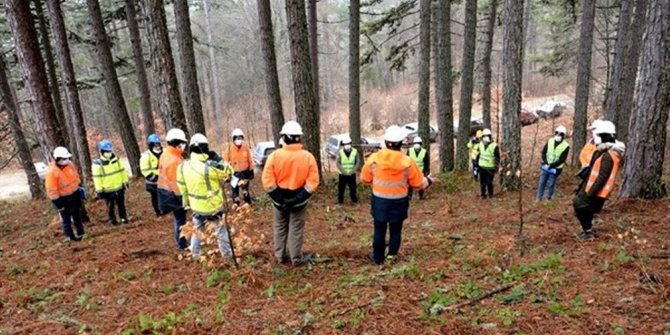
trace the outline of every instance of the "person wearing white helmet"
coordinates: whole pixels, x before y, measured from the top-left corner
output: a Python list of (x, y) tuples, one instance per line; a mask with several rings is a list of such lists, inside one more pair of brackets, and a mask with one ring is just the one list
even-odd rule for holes
[(311, 153), (303, 149), (302, 142), (303, 131), (301, 126), (295, 121), (287, 121), (279, 132), (285, 144), (282, 148), (275, 151), (269, 156), (262, 174), (262, 181), (263, 187), (273, 201), (274, 208), (273, 212), (274, 250), (275, 257), (279, 263), (285, 263), (289, 261), (296, 267), (310, 262), (311, 256), (304, 254), (302, 250), (306, 210), (309, 199), (319, 186), (319, 172), (315, 158)]
[[(48, 197), (51, 201), (54, 207), (58, 210), (64, 235), (70, 241), (80, 241), (84, 234), (84, 230), (81, 213), (82, 201), (85, 197), (85, 193), (81, 185), (81, 180), (75, 166), (70, 160), (72, 156), (68, 150), (64, 147), (58, 147), (53, 150), (53, 160), (49, 165), (45, 178), (45, 187)], [(75, 227), (76, 233), (72, 230), (72, 224)]]
[(494, 192), (493, 181), (500, 162), (500, 155), (498, 145), (493, 140), (491, 130), (487, 128), (482, 131), (482, 139), (479, 144), (477, 159), (477, 164), (479, 176), (481, 197), (482, 199), (491, 198), (494, 196)]
[[(254, 179), (254, 171), (251, 151), (244, 141), (245, 136), (242, 130), (238, 128), (233, 130), (231, 134), (232, 142), (224, 153), (224, 159), (234, 168), (234, 182), (231, 182), (232, 194), (233, 202), (238, 205), (240, 204), (240, 188), (242, 192), (242, 198), (247, 204), (251, 204), (252, 200), (249, 191), (249, 185), (248, 181)], [(248, 180), (240, 185), (236, 182), (239, 180)]]
[(336, 158), (336, 162), (339, 173), (338, 184), (338, 205), (342, 205), (344, 201), (344, 194), (347, 186), (349, 188), (350, 197), (353, 204), (358, 202), (356, 190), (356, 172), (360, 169), (361, 163), (357, 149), (352, 147), (352, 140), (349, 134), (343, 136), (341, 143), (341, 147)]
[[(422, 147), (423, 142), (421, 136), (415, 136), (412, 141), (412, 147), (407, 150), (407, 155), (414, 161), (415, 161), (422, 172), (424, 176), (430, 175), (430, 160), (428, 152), (425, 148)], [(425, 190), (419, 190), (419, 199), (425, 199)], [(408, 196), (410, 200), (412, 199), (413, 189), (409, 188)]]
[(547, 189), (547, 200), (552, 200), (554, 194), (556, 181), (562, 172), (565, 163), (568, 156), (570, 145), (565, 139), (567, 130), (564, 126), (558, 126), (555, 130), (554, 136), (550, 138), (543, 148), (541, 154), (541, 158), (540, 179), (538, 189), (536, 193), (536, 201), (542, 201), (544, 197), (545, 189)]
[(180, 236), (180, 229), (186, 222), (186, 211), (183, 207), (182, 198), (177, 181), (177, 168), (184, 158), (184, 153), (188, 141), (186, 135), (182, 129), (172, 128), (166, 133), (166, 141), (168, 145), (163, 151), (159, 160), (159, 171), (157, 184), (159, 209), (164, 214), (173, 213), (173, 233), (178, 249), (185, 250), (188, 246), (188, 241), (184, 238)]
[[(386, 130), (384, 137), (386, 148), (375, 153), (370, 156), (363, 167), (361, 174), (361, 181), (371, 185), (372, 191), (371, 208), (374, 224), (372, 251), (368, 258), (373, 264), (380, 265), (387, 259), (391, 261), (397, 257), (401, 243), (403, 221), (408, 217), (409, 202), (408, 193), (410, 188), (421, 190), (430, 186), (434, 182), (433, 178), (424, 176), (417, 163), (402, 152), (402, 145), (406, 137), (405, 133), (399, 126), (393, 125)], [(385, 255), (387, 230), (390, 234), (389, 240), (388, 254)]]

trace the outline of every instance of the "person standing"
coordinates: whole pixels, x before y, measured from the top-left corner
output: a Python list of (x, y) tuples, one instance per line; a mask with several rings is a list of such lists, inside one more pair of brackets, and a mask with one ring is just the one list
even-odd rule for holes
[[(224, 153), (224, 159), (230, 164), (234, 170), (233, 180), (231, 180), (232, 196), (233, 202), (238, 205), (240, 204), (240, 188), (242, 191), (242, 198), (247, 204), (251, 204), (252, 200), (249, 191), (249, 181), (254, 178), (254, 173), (252, 155), (250, 150), (244, 140), (244, 134), (242, 130), (238, 128), (233, 130), (231, 135), (233, 143), (229, 145), (227, 150)], [(241, 184), (237, 184), (241, 180), (247, 180)]]
[(478, 154), (479, 144), (483, 135), (482, 130), (477, 130), (473, 137), (472, 135), (470, 141), (466, 144), (469, 150), (472, 168), (472, 173), (475, 180), (479, 179), (478, 178), (478, 164), (477, 160)]
[[(84, 231), (81, 214), (81, 206), (82, 198), (85, 198), (85, 193), (81, 185), (81, 181), (75, 165), (69, 160), (72, 156), (68, 150), (64, 147), (56, 147), (52, 154), (54, 161), (51, 162), (45, 176), (45, 187), (48, 197), (51, 201), (54, 207), (58, 210), (63, 231), (64, 234), (69, 241), (81, 241)], [(72, 225), (75, 227), (76, 234), (73, 232)]]
[(589, 129), (592, 131), (592, 137), (588, 141), (582, 148), (580, 152), (579, 159), (581, 165), (581, 169), (579, 171), (576, 176), (580, 178), (584, 181), (588, 178), (588, 170), (592, 157), (596, 150), (596, 146), (594, 142), (595, 134), (594, 132), (598, 127), (601, 120), (598, 119), (594, 120)]
[(499, 165), (500, 159), (500, 155), (498, 145), (493, 140), (491, 130), (487, 128), (482, 131), (482, 141), (479, 143), (477, 161), (478, 170), (480, 178), (480, 190), (482, 199), (491, 198), (494, 196), (494, 190), (493, 183), (494, 177)]
[[(413, 146), (412, 148), (408, 149), (407, 154), (417, 165), (422, 172), (424, 176), (428, 176), (430, 173), (430, 159), (428, 153), (426, 149), (422, 147), (422, 138), (418, 136), (414, 137), (412, 142)], [(420, 200), (424, 199), (425, 195), (425, 190), (419, 190), (419, 198)], [(410, 200), (412, 199), (413, 189), (409, 187), (408, 195)]]
[(125, 224), (129, 223), (128, 217), (125, 204), (125, 192), (128, 188), (128, 184), (129, 178), (126, 170), (119, 158), (113, 152), (113, 146), (111, 141), (107, 140), (102, 140), (98, 145), (100, 157), (92, 162), (92, 173), (96, 194), (96, 199), (99, 200), (105, 199), (108, 211), (108, 219), (111, 225), (118, 225), (116, 213), (116, 209), (118, 206), (118, 212), (121, 223)]
[(143, 153), (140, 159), (140, 166), (141, 172), (145, 179), (145, 190), (150, 193), (152, 206), (157, 217), (162, 215), (158, 205), (158, 201), (157, 184), (159, 172), (158, 169), (159, 163), (159, 159), (162, 153), (162, 147), (159, 135), (155, 134), (150, 134), (147, 139), (148, 150)]
[(226, 228), (220, 221), (225, 213), (226, 198), (222, 185), (234, 172), (228, 163), (212, 160), (207, 139), (203, 134), (197, 133), (191, 137), (189, 148), (190, 152), (190, 159), (183, 161), (179, 166), (177, 172), (177, 181), (182, 197), (184, 208), (190, 208), (193, 212), (193, 224), (197, 232), (191, 235), (191, 251), (193, 259), (198, 259), (201, 251), (200, 235), (204, 234), (205, 226), (208, 222), (215, 224), (220, 254), (225, 258), (232, 258), (233, 256), (230, 237)]
[(342, 146), (338, 153), (337, 160), (337, 167), (339, 172), (338, 185), (338, 205), (342, 205), (344, 201), (344, 194), (347, 187), (349, 188), (350, 197), (353, 204), (358, 203), (356, 184), (356, 172), (361, 167), (358, 151), (357, 149), (352, 147), (352, 142), (351, 138), (348, 134), (343, 137), (341, 144)]
[(310, 261), (311, 257), (303, 254), (302, 250), (306, 209), (309, 199), (319, 186), (319, 172), (314, 156), (303, 148), (301, 139), (303, 134), (302, 128), (296, 121), (287, 121), (279, 132), (286, 145), (275, 151), (269, 156), (262, 174), (263, 187), (273, 201), (274, 231), (274, 252), (278, 263), (285, 263), (290, 260), (294, 266), (300, 266)]
[(573, 205), (576, 216), (582, 227), (582, 231), (577, 237), (582, 240), (588, 240), (598, 237), (593, 229), (593, 220), (594, 214), (599, 213), (603, 207), (606, 200), (613, 189), (616, 179), (617, 174), (622, 165), (623, 159), (625, 152), (625, 144), (615, 139), (616, 130), (615, 125), (609, 121), (601, 121), (594, 130), (594, 134), (593, 138), (596, 149), (588, 168), (589, 172), (588, 179), (581, 183), (577, 192), (573, 200)]
[(184, 250), (188, 247), (188, 242), (185, 238), (180, 236), (180, 229), (186, 222), (186, 211), (183, 206), (182, 198), (177, 181), (177, 170), (184, 158), (184, 151), (188, 142), (185, 133), (181, 129), (173, 128), (166, 133), (166, 139), (168, 146), (162, 154), (159, 160), (159, 171), (157, 184), (159, 209), (163, 214), (173, 213), (173, 227), (175, 240), (177, 249)]
[(542, 150), (541, 157), (542, 157), (540, 179), (538, 189), (536, 195), (536, 201), (542, 201), (544, 197), (545, 189), (547, 187), (547, 200), (552, 200), (555, 188), (556, 181), (561, 174), (566, 160), (567, 159), (570, 146), (567, 140), (565, 140), (567, 129), (563, 126), (558, 126), (555, 131), (554, 136), (548, 140)]
[(361, 181), (367, 184), (371, 184), (372, 190), (371, 209), (374, 225), (372, 252), (368, 257), (372, 263), (379, 265), (385, 261), (386, 237), (386, 230), (390, 233), (389, 241), (388, 258), (393, 259), (397, 257), (401, 243), (403, 222), (408, 216), (409, 203), (408, 188), (424, 189), (433, 183), (433, 178), (425, 177), (416, 162), (403, 154), (401, 150), (405, 135), (404, 131), (399, 127), (394, 125), (388, 128), (385, 133), (384, 138), (386, 148), (371, 155), (363, 167), (361, 174)]

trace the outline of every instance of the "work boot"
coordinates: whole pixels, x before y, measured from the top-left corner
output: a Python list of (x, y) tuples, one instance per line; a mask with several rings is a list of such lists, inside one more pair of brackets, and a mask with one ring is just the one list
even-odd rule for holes
[(306, 264), (310, 262), (312, 258), (311, 255), (307, 254), (305, 254), (301, 258), (292, 261), (293, 266), (298, 267)]
[(373, 253), (369, 253), (367, 257), (368, 260), (375, 265), (380, 265), (383, 263), (381, 262), (376, 262), (374, 258), (374, 254)]
[(583, 231), (578, 235), (578, 239), (583, 241), (595, 239), (596, 235), (592, 230), (587, 230), (589, 231)]

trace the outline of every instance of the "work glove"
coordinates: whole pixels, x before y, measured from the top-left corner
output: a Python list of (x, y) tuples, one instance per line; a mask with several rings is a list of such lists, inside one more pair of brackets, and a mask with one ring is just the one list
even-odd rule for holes
[[(297, 204), (301, 204), (307, 201), (307, 200), (313, 195), (309, 192), (304, 188), (303, 187), (293, 199), (294, 201), (293, 205)], [(289, 206), (288, 205), (286, 206), (290, 208), (294, 206)]]
[(215, 151), (209, 151), (208, 154), (208, 159), (217, 162), (219, 162), (223, 160)]
[(245, 179), (244, 173), (242, 172), (235, 172), (234, 171), (233, 176), (239, 179)]
[(255, 175), (255, 173), (253, 169), (249, 169), (247, 173), (247, 179), (254, 179)]

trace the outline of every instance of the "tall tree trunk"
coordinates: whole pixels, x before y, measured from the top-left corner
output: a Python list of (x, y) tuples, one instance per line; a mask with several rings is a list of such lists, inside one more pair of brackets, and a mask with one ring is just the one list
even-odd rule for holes
[(117, 131), (121, 138), (134, 176), (140, 176), (141, 172), (138, 164), (140, 157), (140, 153), (138, 143), (136, 139), (133, 126), (126, 107), (124, 98), (114, 66), (109, 40), (104, 25), (98, 0), (87, 0), (87, 5), (89, 12), (91, 23), (95, 37), (98, 58), (105, 83), (105, 89), (108, 102), (116, 123)]
[(351, 0), (349, 8), (349, 72), (349, 131), (354, 146), (359, 146), (361, 141), (360, 103), (360, 0)]
[(23, 169), (26, 174), (32, 198), (35, 199), (44, 198), (44, 193), (41, 187), (41, 182), (32, 160), (31, 151), (23, 133), (20, 123), (19, 116), (19, 110), (11, 90), (4, 61), (4, 57), (0, 57), (0, 112), (3, 108), (8, 114), (8, 121), (11, 132)]
[(133, 54), (135, 65), (135, 69), (140, 100), (140, 114), (142, 118), (142, 122), (144, 127), (144, 133), (145, 137), (156, 132), (151, 104), (151, 95), (145, 65), (140, 32), (137, 20), (136, 0), (125, 0), (126, 17), (128, 25), (130, 40), (133, 50)]
[(309, 5), (308, 8), (308, 18), (309, 40), (311, 63), (312, 78), (313, 78), (315, 93), (315, 109), (320, 116), (320, 89), (319, 66), (319, 55), (318, 38), (317, 15), (317, 0), (308, 0)]
[(490, 0), (489, 7), (489, 17), (487, 21), (487, 28), (482, 63), (482, 76), (483, 80), (482, 87), (482, 111), (483, 121), (486, 128), (491, 128), (491, 85), (492, 77), (491, 60), (493, 47), (495, 27), (495, 23), (497, 15), (497, 6), (498, 0)]
[[(418, 95), (418, 134), (422, 139), (426, 147), (430, 150), (430, 71), (431, 37), (431, 0), (420, 0), (420, 21), (419, 56), (419, 72)], [(431, 152), (428, 149), (428, 154)]]
[(28, 1), (22, 0), (6, 0), (5, 5), (8, 19), (16, 46), (16, 51), (22, 70), (25, 85), (29, 91), (35, 112), (34, 121), (37, 135), (45, 152), (49, 152), (57, 146), (65, 144), (65, 140), (57, 130), (64, 126), (57, 121), (56, 111), (50, 96), (47, 77), (44, 71), (44, 65), (40, 51), (37, 35), (33, 22)]
[(308, 31), (305, 10), (305, 4), (303, 0), (287, 0), (286, 5), (287, 21), (290, 47), (295, 104), (295, 111), (297, 116), (298, 122), (302, 125), (304, 133), (303, 140), (306, 145), (306, 149), (315, 156), (320, 172), (322, 171), (320, 144), (320, 126), (318, 110), (316, 108), (316, 101), (314, 83), (312, 76)]
[(667, 196), (667, 191), (663, 182), (663, 172), (665, 157), (668, 116), (670, 112), (670, 7), (665, 0), (650, 0), (640, 64), (639, 77), (635, 91), (636, 98), (630, 130), (630, 138), (624, 171), (624, 180), (621, 192), (621, 197), (632, 197), (648, 199), (657, 199)]
[(466, 0), (465, 9), (465, 25), (463, 39), (463, 52), (461, 76), (461, 83), (459, 107), (459, 126), (456, 151), (456, 170), (468, 170), (469, 152), (467, 145), (469, 138), (471, 115), (474, 71), (476, 40), (477, 10), (477, 0)]
[[(210, 13), (209, 2), (212, 0), (203, 0), (203, 7), (205, 19), (205, 29), (207, 35), (209, 62), (211, 81), (210, 99), (212, 103), (212, 116), (215, 117), (222, 115), (220, 109), (222, 108), (221, 103), (221, 95), (219, 86), (218, 69), (215, 50), (213, 42), (212, 30), (210, 18)], [(268, 9), (270, 5), (268, 0), (259, 0), (258, 3), (259, 9), (262, 5), (261, 3), (267, 3)], [(273, 43), (273, 54), (274, 52), (274, 40)], [(271, 16), (270, 18), (270, 29), (271, 27)], [(278, 136), (278, 130), (276, 135)]]
[(453, 96), (452, 98), (453, 80), (451, 58), (451, 0), (447, 1), (438, 1), (437, 14), (437, 56), (435, 82), (436, 80), (436, 103), (440, 133), (439, 142), (440, 170), (443, 172), (453, 170), (454, 166), (453, 114)]
[(517, 173), (521, 168), (522, 159), (521, 154), (521, 125), (519, 115), (521, 110), (523, 63), (524, 40), (523, 25), (523, 1), (513, 0), (505, 0), (505, 23), (503, 49), (503, 58), (506, 64), (503, 68), (503, 114), (502, 118), (503, 130), (502, 142), (503, 146), (501, 151), (502, 161), (501, 185), (510, 190), (515, 190), (522, 186), (520, 177)]
[(274, 36), (272, 22), (271, 5), (270, 0), (257, 0), (258, 8), (259, 22), (261, 41), (261, 46), (265, 68), (265, 82), (267, 93), (267, 101), (270, 113), (272, 127), (273, 141), (278, 144), (280, 130), (284, 123), (284, 118), (277, 66)]
[(580, 39), (578, 59), (578, 65), (576, 82), (575, 105), (573, 131), (573, 138), (572, 163), (577, 164), (579, 160), (579, 154), (586, 141), (586, 133), (589, 95), (591, 78), (591, 66), (593, 39), (593, 34), (595, 11), (595, 1), (587, 0), (583, 0), (583, 11), (581, 21)]
[(187, 131), (186, 119), (181, 101), (179, 87), (175, 69), (175, 65), (171, 49), (166, 20), (163, 0), (145, 0), (146, 5), (151, 27), (150, 31), (151, 35), (150, 41), (152, 46), (152, 52), (154, 53), (157, 79), (160, 83), (160, 100), (164, 104), (162, 109), (164, 114), (165, 129), (178, 128)]
[(189, 9), (187, 0), (174, 0), (174, 9), (178, 44), (180, 55), (184, 101), (186, 109), (186, 114), (188, 118), (192, 133), (199, 133), (206, 134), (205, 124), (202, 109), (197, 72), (197, 67), (195, 57), (191, 27)]
[(614, 52), (611, 77), (606, 88), (605, 100), (604, 107), (606, 108), (605, 113), (605, 118), (614, 122), (618, 129), (620, 125), (618, 121), (620, 104), (619, 98), (614, 92), (619, 92), (623, 73), (623, 68), (626, 62), (625, 55), (626, 45), (630, 43), (629, 38), (631, 37), (631, 33), (629, 29), (634, 7), (634, 0), (621, 0), (620, 5), (618, 19), (617, 33), (613, 54)]
[(78, 89), (69, 46), (67, 39), (67, 35), (59, 0), (47, 0), (47, 5), (53, 38), (61, 72), (61, 78), (65, 91), (65, 101), (68, 107), (69, 114), (67, 117), (71, 122), (70, 126), (73, 135), (71, 139), (72, 146), (77, 150), (78, 165), (82, 174), (83, 180), (91, 180), (91, 158), (89, 150), (89, 146)]

